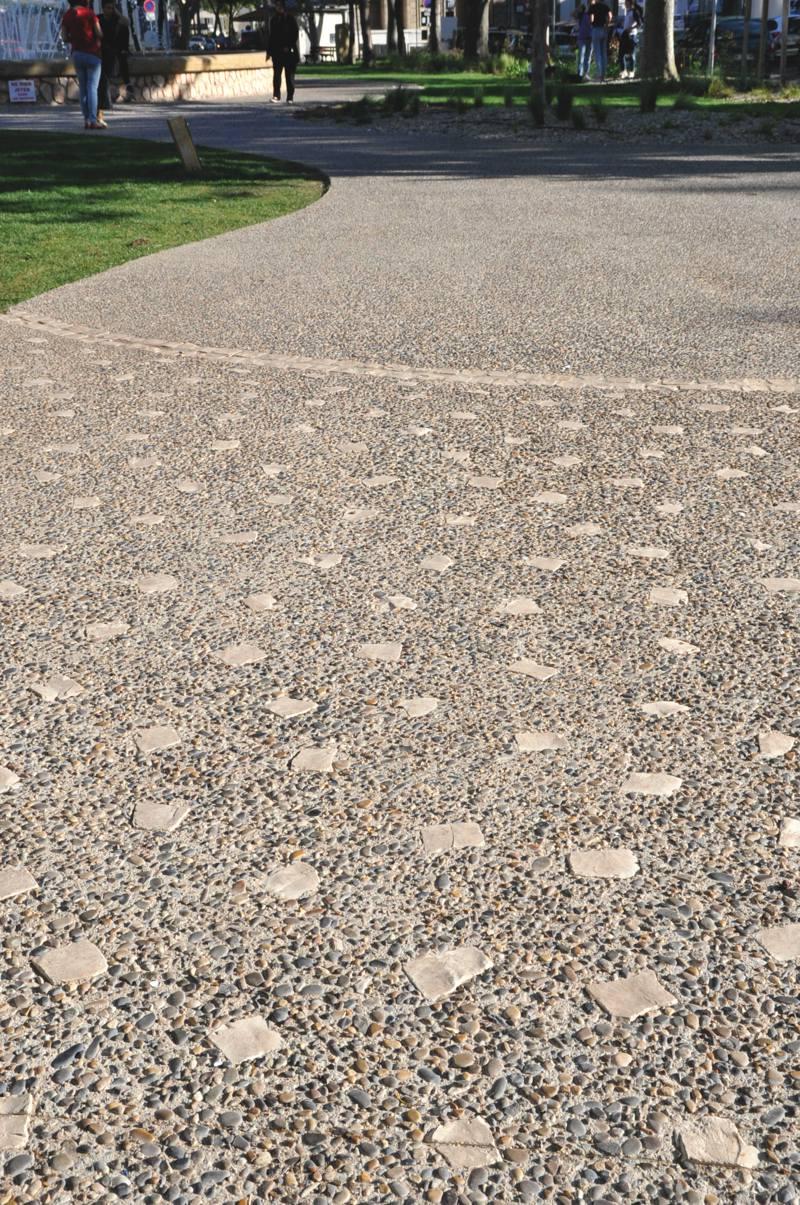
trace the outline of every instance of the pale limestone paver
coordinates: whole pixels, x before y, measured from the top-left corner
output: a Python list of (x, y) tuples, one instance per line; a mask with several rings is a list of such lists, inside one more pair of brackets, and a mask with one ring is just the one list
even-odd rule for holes
[(546, 572), (556, 572), (566, 564), (566, 560), (562, 558), (550, 556), (533, 556), (531, 557), (523, 558), (523, 563)]
[(43, 701), (50, 702), (77, 697), (84, 693), (84, 687), (77, 682), (65, 676), (58, 674), (54, 674), (40, 682), (36, 682), (31, 685), (31, 690), (38, 695)]
[(0, 793), (8, 792), (17, 788), (20, 784), (20, 777), (12, 770), (8, 767), (0, 766)]
[(24, 1149), (28, 1142), (30, 1121), (33, 1109), (33, 1098), (31, 1093), (0, 1097), (0, 1151), (19, 1151)]
[(213, 1045), (234, 1065), (257, 1059), (277, 1051), (284, 1045), (279, 1034), (268, 1026), (267, 1022), (259, 1015), (252, 1015), (218, 1027), (211, 1031), (209, 1038)]
[(423, 558), (421, 565), (422, 569), (443, 573), (454, 564), (454, 560), (445, 554), (432, 554)]
[(292, 770), (316, 773), (326, 773), (332, 770), (337, 757), (337, 749), (335, 745), (325, 746), (307, 746), (299, 750), (290, 762)]
[(552, 731), (543, 731), (539, 732), (529, 731), (515, 733), (515, 739), (518, 749), (522, 752), (532, 752), (563, 751), (569, 749), (569, 743), (566, 738)]
[(317, 705), (313, 700), (295, 698), (288, 696), (280, 696), (266, 704), (266, 709), (280, 718), (289, 719), (312, 713), (317, 709)]
[(141, 801), (136, 804), (132, 818), (133, 826), (142, 830), (168, 833), (174, 831), (190, 813), (191, 807), (187, 804), (162, 804), (155, 801)]
[(800, 849), (800, 817), (787, 817), (783, 819), (779, 836), (779, 845), (784, 848), (791, 849)]
[(523, 616), (535, 614), (539, 612), (540, 608), (537, 602), (533, 599), (529, 597), (514, 597), (501, 602), (495, 609), (495, 613), (513, 616)]
[(335, 567), (341, 564), (343, 559), (342, 554), (330, 552), (328, 553), (315, 553), (299, 557), (297, 561), (318, 569), (327, 570)]
[(783, 593), (794, 594), (800, 594), (800, 578), (796, 577), (770, 577), (761, 580), (761, 585), (771, 594), (779, 594)]
[(170, 574), (164, 573), (144, 573), (134, 579), (134, 585), (139, 592), (144, 595), (150, 595), (170, 592), (178, 588), (179, 584), (178, 578)]
[(82, 938), (76, 941), (50, 948), (32, 960), (33, 967), (52, 984), (74, 985), (79, 983), (90, 982), (107, 971), (108, 965), (104, 956), (98, 947), (90, 941)]
[(691, 657), (700, 652), (700, 647), (679, 638), (669, 637), (660, 637), (657, 643), (663, 649), (676, 655)]
[(492, 960), (477, 947), (461, 946), (439, 953), (430, 952), (406, 963), (404, 970), (418, 991), (430, 1001), (435, 1002), (448, 996), (459, 987), (475, 978), (493, 966)]
[(485, 844), (484, 837), (478, 824), (470, 821), (464, 821), (423, 826), (420, 831), (421, 842), (426, 853), (435, 854), (442, 852), (467, 848), (483, 848)]
[(666, 700), (656, 700), (651, 702), (640, 704), (641, 710), (648, 716), (663, 718), (687, 712), (691, 709), (687, 706), (674, 701)]
[(620, 789), (622, 794), (641, 794), (651, 796), (669, 797), (677, 792), (682, 786), (682, 780), (675, 776), (662, 772), (650, 773), (637, 772), (630, 775), (625, 781)]
[(162, 751), (177, 746), (181, 743), (181, 737), (176, 729), (168, 725), (155, 725), (150, 727), (136, 730), (135, 739), (138, 748), (141, 753), (149, 753)]
[(758, 733), (759, 757), (764, 760), (782, 757), (793, 749), (795, 745), (795, 740), (787, 734), (774, 730), (769, 730)]
[(4, 579), (0, 581), (0, 602), (10, 602), (15, 601), (27, 594), (25, 588), (12, 580), (8, 579)]
[(691, 1163), (696, 1163), (752, 1169), (758, 1166), (759, 1158), (757, 1148), (745, 1142), (733, 1122), (723, 1117), (688, 1118), (677, 1127), (676, 1132), (685, 1157)]
[(632, 850), (624, 848), (584, 849), (571, 851), (568, 857), (570, 870), (577, 877), (609, 879), (626, 879), (634, 877), (639, 871), (639, 865), (635, 854)]
[(653, 971), (646, 971), (613, 980), (592, 982), (588, 987), (588, 992), (611, 1017), (632, 1020), (651, 1012), (656, 1012), (677, 1003), (677, 998), (661, 985)]
[(680, 588), (666, 587), (652, 587), (648, 595), (648, 602), (657, 606), (667, 606), (671, 607), (680, 606), (688, 602), (688, 592)]
[(399, 700), (398, 705), (402, 710), (404, 710), (409, 718), (421, 718), (430, 714), (438, 708), (439, 702), (438, 698), (431, 696), (417, 696)]
[(120, 620), (105, 622), (100, 620), (86, 625), (84, 630), (87, 638), (98, 643), (103, 643), (123, 637), (130, 631), (130, 626), (127, 622)]
[(275, 596), (267, 592), (257, 592), (246, 597), (244, 601), (245, 605), (255, 614), (261, 614), (275, 610), (277, 607), (277, 600)]
[(368, 660), (380, 662), (398, 662), (403, 654), (403, 645), (399, 642), (378, 642), (376, 643), (363, 643), (357, 650), (358, 656)]
[(267, 876), (264, 885), (269, 894), (283, 901), (292, 901), (304, 898), (314, 894), (319, 890), (320, 882), (319, 876), (314, 867), (304, 861), (297, 861), (287, 865), (274, 868)]
[(758, 941), (777, 962), (786, 962), (800, 959), (800, 923), (788, 923), (788, 924), (766, 927), (759, 930), (756, 935)]
[(0, 901), (11, 899), (37, 889), (36, 880), (24, 866), (11, 866), (0, 868)]
[(224, 545), (237, 546), (246, 546), (257, 543), (261, 535), (257, 530), (251, 529), (241, 531), (222, 534), (219, 538), (219, 542)]
[(509, 668), (510, 672), (515, 674), (533, 678), (538, 681), (545, 681), (557, 675), (559, 672), (558, 668), (550, 666), (525, 658), (514, 662)]
[(440, 1125), (433, 1133), (431, 1141), (439, 1155), (456, 1171), (466, 1171), (486, 1167), (501, 1162), (501, 1157), (488, 1124), (480, 1117), (463, 1117), (454, 1121)]
[(218, 659), (224, 664), (230, 667), (240, 667), (259, 663), (267, 657), (267, 653), (254, 644), (242, 643), (227, 647), (217, 654)]

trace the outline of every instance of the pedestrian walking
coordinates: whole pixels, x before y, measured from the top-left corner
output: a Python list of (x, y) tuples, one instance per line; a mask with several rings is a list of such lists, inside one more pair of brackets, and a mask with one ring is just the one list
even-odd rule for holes
[(61, 26), (61, 37), (69, 44), (79, 83), (80, 102), (86, 129), (106, 128), (105, 122), (98, 119), (98, 88), (102, 66), (102, 32), (98, 19), (93, 10), (80, 0), (69, 0), (69, 6), (62, 19)]
[(98, 119), (103, 121), (103, 113), (113, 108), (109, 87), (111, 78), (119, 72), (127, 88), (130, 79), (127, 64), (130, 36), (130, 27), (128, 21), (117, 8), (113, 0), (104, 0), (102, 11), (99, 20), (102, 33), (101, 61), (102, 67), (98, 91)]
[(285, 0), (275, 0), (275, 11), (269, 22), (267, 50), (267, 58), (272, 60), (273, 74), (273, 103), (278, 103), (281, 98), (281, 76), (285, 75), (287, 104), (293, 101), (295, 86), (295, 73), (299, 60), (299, 28), (295, 17), (286, 11)]
[(625, 6), (621, 18), (619, 53), (622, 79), (634, 79), (638, 65), (638, 43), (643, 24), (643, 12), (636, 0), (625, 0)]
[(581, 83), (589, 78), (592, 53), (592, 30), (591, 19), (586, 4), (582, 3), (576, 13), (578, 56), (578, 73)]
[(609, 27), (612, 17), (612, 12), (608, 5), (602, 0), (593, 0), (588, 9), (591, 25), (592, 54), (595, 64), (596, 75), (600, 83), (605, 83), (608, 60), (608, 39)]

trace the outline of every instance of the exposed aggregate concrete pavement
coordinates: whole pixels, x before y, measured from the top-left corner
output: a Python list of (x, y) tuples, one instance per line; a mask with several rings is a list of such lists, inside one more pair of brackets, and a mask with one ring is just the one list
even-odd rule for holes
[[(796, 220), (799, 155), (785, 147), (531, 146), (521, 143), (412, 136), (294, 120), (289, 109), (262, 103), (184, 106), (197, 141), (301, 159), (331, 173), (334, 186), (317, 204), (284, 219), (162, 253), (25, 304), (25, 310), (134, 334), (304, 354), (398, 361), (417, 365), (558, 371), (724, 376), (796, 375), (798, 317)], [(134, 112), (115, 110), (112, 133), (165, 137), (165, 109), (153, 106)], [(3, 118), (4, 124), (73, 129), (73, 113), (45, 111)]]
[[(657, 281), (663, 320), (645, 358), (634, 343), (613, 362), (614, 373), (646, 376), (648, 390), (426, 378), (424, 367), (558, 369), (554, 315), (539, 301), (543, 351), (516, 355), (521, 334), (466, 282), (464, 243), (436, 259), (440, 294), (393, 235), (410, 229), (401, 205), (436, 182), (390, 181), (360, 178), (375, 153), (359, 141), (352, 174), (314, 208), (274, 225), (146, 260), (25, 305), (24, 311), (153, 338), (423, 365), (418, 377), (272, 365), (96, 341), (0, 319), (1, 609), (6, 655), (0, 703), (4, 995), (0, 1001), (0, 1136), (9, 1190), (17, 1202), (250, 1200), (470, 1205), (538, 1200), (682, 1203), (793, 1202), (799, 1195), (797, 990), (799, 934), (797, 813), (800, 397), (794, 391), (692, 390), (688, 377), (797, 377), (797, 367), (764, 324), (741, 349), (741, 297), (720, 315), (716, 291), (693, 355), (676, 361), (669, 281)], [(336, 306), (319, 306), (301, 281), (281, 309), (253, 288), (275, 270), (276, 247), (329, 228), (343, 255), (347, 203), (377, 224), (364, 245), (401, 248), (387, 278), (345, 256)], [(520, 178), (443, 183), (451, 220), (488, 237), (504, 196), (533, 239)], [(451, 295), (462, 308), (447, 346), (395, 286), (404, 273), (440, 317)], [(759, 205), (784, 223), (788, 160), (770, 156)], [(186, 292), (210, 256), (222, 283), (201, 307)], [(386, 339), (373, 312), (348, 322), (367, 295), (387, 313), (381, 286), (398, 312)], [(485, 272), (481, 295), (513, 300), (521, 284)], [(570, 188), (527, 178), (531, 198), (563, 204)], [(754, 241), (749, 247), (747, 305), (766, 287)], [(665, 180), (633, 195), (664, 216)], [(575, 189), (600, 206), (611, 184), (583, 179)], [(259, 114), (273, 144), (295, 127)], [(574, 370), (608, 369), (585, 345)], [(154, 128), (150, 116), (113, 119), (131, 132)], [(254, 127), (246, 109), (230, 108), (243, 141)], [(569, 331), (586, 304), (574, 289)]]
[[(508, 1202), (550, 1199), (672, 1203), (793, 1201), (800, 1185), (797, 1115), (797, 848), (781, 840), (797, 800), (798, 398), (494, 389), (259, 370), (76, 341), (0, 323), (3, 376), (2, 614), (6, 654), (1, 763), (12, 777), (3, 816), (3, 862), (29, 871), (4, 904), (1, 1107), (7, 1114), (6, 1180), (17, 1202), (202, 1200)], [(75, 941), (82, 985), (48, 984), (35, 966)], [(543, 680), (511, 671), (520, 660), (550, 667)]]

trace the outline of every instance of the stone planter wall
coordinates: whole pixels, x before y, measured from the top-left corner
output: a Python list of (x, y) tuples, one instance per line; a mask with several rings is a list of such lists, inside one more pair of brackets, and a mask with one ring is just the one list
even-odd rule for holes
[[(272, 88), (272, 68), (261, 53), (235, 53), (215, 55), (131, 55), (129, 61), (133, 99), (138, 102), (151, 103), (270, 95)], [(38, 60), (25, 62), (0, 62), (0, 104), (9, 105), (9, 80), (33, 79), (36, 86), (38, 104), (60, 104), (78, 101), (78, 86), (73, 66), (69, 60)]]

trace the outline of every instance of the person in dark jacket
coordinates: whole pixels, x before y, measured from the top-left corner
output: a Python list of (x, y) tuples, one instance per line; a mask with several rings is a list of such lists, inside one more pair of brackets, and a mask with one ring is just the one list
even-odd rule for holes
[(103, 36), (102, 45), (102, 69), (98, 94), (98, 106), (101, 118), (103, 112), (112, 108), (109, 86), (110, 78), (119, 72), (128, 89), (130, 84), (128, 61), (130, 30), (129, 22), (117, 8), (113, 0), (104, 0), (102, 11), (99, 21)]
[(267, 49), (267, 58), (272, 60), (273, 72), (273, 104), (281, 100), (281, 76), (285, 73), (286, 83), (286, 99), (289, 104), (293, 101), (295, 72), (299, 61), (299, 28), (295, 17), (287, 12), (284, 0), (275, 0), (275, 11), (269, 22)]

